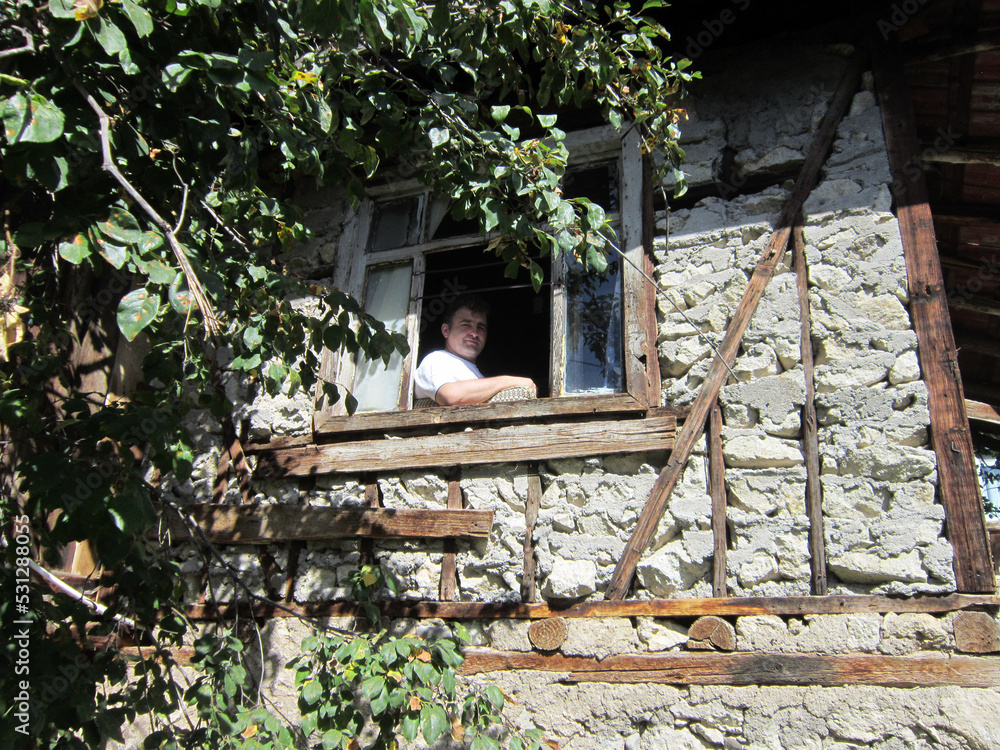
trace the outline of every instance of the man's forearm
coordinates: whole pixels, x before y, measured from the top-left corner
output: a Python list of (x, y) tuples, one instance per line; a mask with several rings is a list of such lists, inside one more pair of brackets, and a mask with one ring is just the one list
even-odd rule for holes
[(497, 376), (493, 377), (453, 382), (441, 386), (435, 395), (435, 400), (442, 405), (464, 405), (482, 403), (488, 400), (502, 390), (513, 387), (527, 387), (537, 390), (533, 381), (529, 378), (513, 376)]

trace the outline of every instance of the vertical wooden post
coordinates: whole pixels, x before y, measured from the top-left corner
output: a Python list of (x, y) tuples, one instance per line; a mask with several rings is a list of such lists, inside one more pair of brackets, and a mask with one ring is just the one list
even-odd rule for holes
[(802, 411), (802, 446), (807, 471), (806, 484), (806, 510), (809, 521), (809, 543), (811, 558), (811, 590), (814, 595), (825, 595), (828, 589), (827, 582), (825, 539), (823, 522), (821, 477), (819, 455), (817, 414), (815, 402), (814, 355), (811, 334), (811, 321), (808, 291), (808, 280), (803, 229), (799, 224), (793, 232), (793, 263), (796, 275), (800, 312), (800, 341), (805, 387), (805, 401)]
[[(439, 597), (443, 601), (450, 601), (454, 599), (458, 588), (457, 569), (457, 540), (453, 538), (447, 538), (443, 540), (444, 554), (442, 562)], [(462, 509), (464, 505), (464, 499), (459, 479), (455, 478), (448, 481), (448, 491), (447, 508), (452, 509)]]
[[(382, 507), (383, 497), (377, 479), (369, 475), (362, 475), (361, 481), (365, 482), (365, 495), (366, 505), (371, 508), (377, 508)], [(359, 539), (359, 547), (360, 565), (374, 565), (374, 539), (369, 537)]]
[(917, 160), (920, 150), (905, 72), (897, 44), (872, 37), (873, 69), (892, 175), (894, 195), (907, 270), (911, 312), (917, 336), (921, 369), (928, 392), (932, 443), (937, 459), (940, 498), (945, 510), (948, 538), (954, 550), (954, 568), (958, 592), (983, 593), (995, 591), (995, 582), (963, 390), (926, 185)]
[(286, 568), (286, 579), (283, 600), (286, 603), (292, 603), (294, 596), (294, 588), (301, 551), (305, 545), (304, 541), (296, 540), (290, 542)]
[(837, 88), (826, 115), (810, 145), (805, 162), (779, 218), (776, 228), (762, 254), (684, 423), (679, 431), (669, 460), (655, 482), (648, 500), (627, 543), (604, 597), (610, 600), (623, 599), (629, 588), (640, 558), (649, 545), (661, 517), (694, 447), (703, 432), (708, 414), (728, 376), (729, 369), (737, 354), (742, 338), (776, 268), (782, 259), (789, 243), (792, 228), (809, 194), (820, 176), (820, 171), (833, 144), (837, 127), (847, 112), (860, 81), (863, 60), (859, 56), (850, 62)]
[(727, 569), (727, 501), (725, 485), (725, 470), (721, 436), (722, 428), (721, 409), (717, 400), (710, 412), (708, 443), (708, 458), (709, 488), (712, 501), (712, 526), (714, 541), (713, 568), (713, 597), (727, 597), (726, 575)]
[(521, 587), (521, 600), (526, 603), (534, 601), (536, 593), (534, 544), (533, 535), (541, 500), (542, 493), (540, 477), (536, 467), (529, 471), (528, 478), (527, 500), (525, 512), (525, 530), (523, 568), (523, 573)]

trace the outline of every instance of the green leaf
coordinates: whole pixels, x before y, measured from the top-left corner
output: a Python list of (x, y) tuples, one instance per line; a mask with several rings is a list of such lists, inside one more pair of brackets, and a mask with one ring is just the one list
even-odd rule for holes
[(39, 94), (32, 94), (30, 97), (22, 93), (17, 93), (0, 104), (0, 118), (3, 122), (4, 132), (9, 143), (31, 142), (40, 143), (52, 142), (62, 135), (64, 122), (63, 112), (55, 104)]
[(503, 693), (494, 685), (489, 685), (485, 690), (485, 694), (488, 699), (498, 711), (502, 711), (505, 703)]
[(596, 246), (588, 245), (586, 253), (586, 264), (588, 269), (599, 274), (604, 274), (608, 267), (608, 262), (606, 257)]
[(151, 34), (154, 28), (152, 19), (150, 13), (132, 0), (123, 0), (123, 6), (129, 19), (135, 28), (137, 35), (141, 38)]
[(117, 269), (121, 269), (129, 257), (127, 247), (103, 238), (91, 236), (91, 240), (95, 242), (98, 253), (110, 264)]
[(384, 676), (376, 675), (370, 677), (363, 681), (361, 689), (364, 697), (370, 700), (381, 691), (383, 691), (385, 687), (385, 680)]
[(142, 233), (141, 237), (138, 242), (138, 250), (142, 253), (147, 253), (159, 247), (163, 244), (164, 238), (158, 232), (151, 230)]
[(544, 127), (549, 128), (555, 126), (557, 119), (557, 115), (543, 115), (539, 114), (537, 118), (540, 124)]
[(145, 271), (147, 274), (150, 282), (157, 284), (171, 284), (176, 277), (178, 271), (159, 259), (155, 259), (145, 264)]
[(305, 703), (309, 705), (316, 705), (321, 699), (323, 695), (323, 690), (322, 685), (319, 680), (314, 679), (305, 683), (300, 690), (300, 696)]
[(54, 18), (75, 19), (75, 13), (74, 0), (50, 0), (48, 7)]
[(345, 407), (349, 415), (353, 415), (358, 406), (358, 402), (355, 396), (351, 393), (347, 393), (345, 399)]
[(159, 297), (155, 295), (150, 295), (144, 287), (133, 291), (123, 297), (118, 306), (117, 318), (119, 327), (127, 340), (132, 341), (139, 332), (155, 320), (159, 311)]
[(255, 326), (251, 326), (244, 330), (243, 339), (246, 346), (250, 349), (257, 349), (264, 340), (259, 328)]
[(148, 233), (142, 232), (136, 219), (126, 210), (116, 207), (112, 207), (107, 221), (99, 223), (98, 228), (102, 234), (119, 244), (124, 245), (139, 244), (152, 241)]
[(97, 20), (97, 29), (94, 33), (97, 40), (108, 55), (115, 56), (127, 48), (127, 41), (125, 36), (118, 27), (109, 20), (103, 16), (99, 16)]
[(402, 717), (401, 724), (401, 731), (405, 739), (410, 742), (414, 741), (419, 730), (419, 719), (418, 714), (409, 712)]
[(420, 713), (421, 715), (421, 728), (424, 738), (428, 744), (433, 744), (441, 735), (449, 725), (447, 714), (441, 706), (434, 704), (426, 704), (421, 707)]
[(511, 107), (509, 106), (493, 106), (491, 109), (491, 115), (494, 121), (498, 123), (504, 122), (510, 111)]
[(76, 235), (73, 240), (60, 243), (58, 247), (58, 253), (62, 258), (75, 265), (77, 265), (90, 256), (91, 252), (89, 243), (85, 235), (81, 233)]
[(447, 142), (450, 138), (450, 130), (443, 128), (430, 128), (429, 135), (431, 141), (432, 147), (436, 148)]
[(183, 273), (179, 272), (169, 288), (168, 298), (173, 309), (180, 314), (186, 314), (190, 311), (197, 308), (197, 304), (189, 290), (186, 278)]

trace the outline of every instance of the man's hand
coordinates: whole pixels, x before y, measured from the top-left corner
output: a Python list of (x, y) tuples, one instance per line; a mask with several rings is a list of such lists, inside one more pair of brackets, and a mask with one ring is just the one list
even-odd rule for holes
[(517, 387), (527, 387), (537, 394), (537, 387), (530, 378), (514, 376), (497, 376), (487, 378), (467, 380), (448, 383), (440, 387), (435, 395), (435, 401), (442, 405), (464, 405), (482, 403), (488, 400), (499, 392), (508, 388)]

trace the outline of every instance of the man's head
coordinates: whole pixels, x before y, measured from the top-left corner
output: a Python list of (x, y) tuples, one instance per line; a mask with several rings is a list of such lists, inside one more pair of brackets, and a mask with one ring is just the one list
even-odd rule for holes
[(489, 306), (485, 300), (477, 295), (460, 295), (445, 312), (445, 321), (442, 325), (442, 334), (445, 340), (445, 349), (457, 356), (474, 363), (484, 347), (487, 335)]

